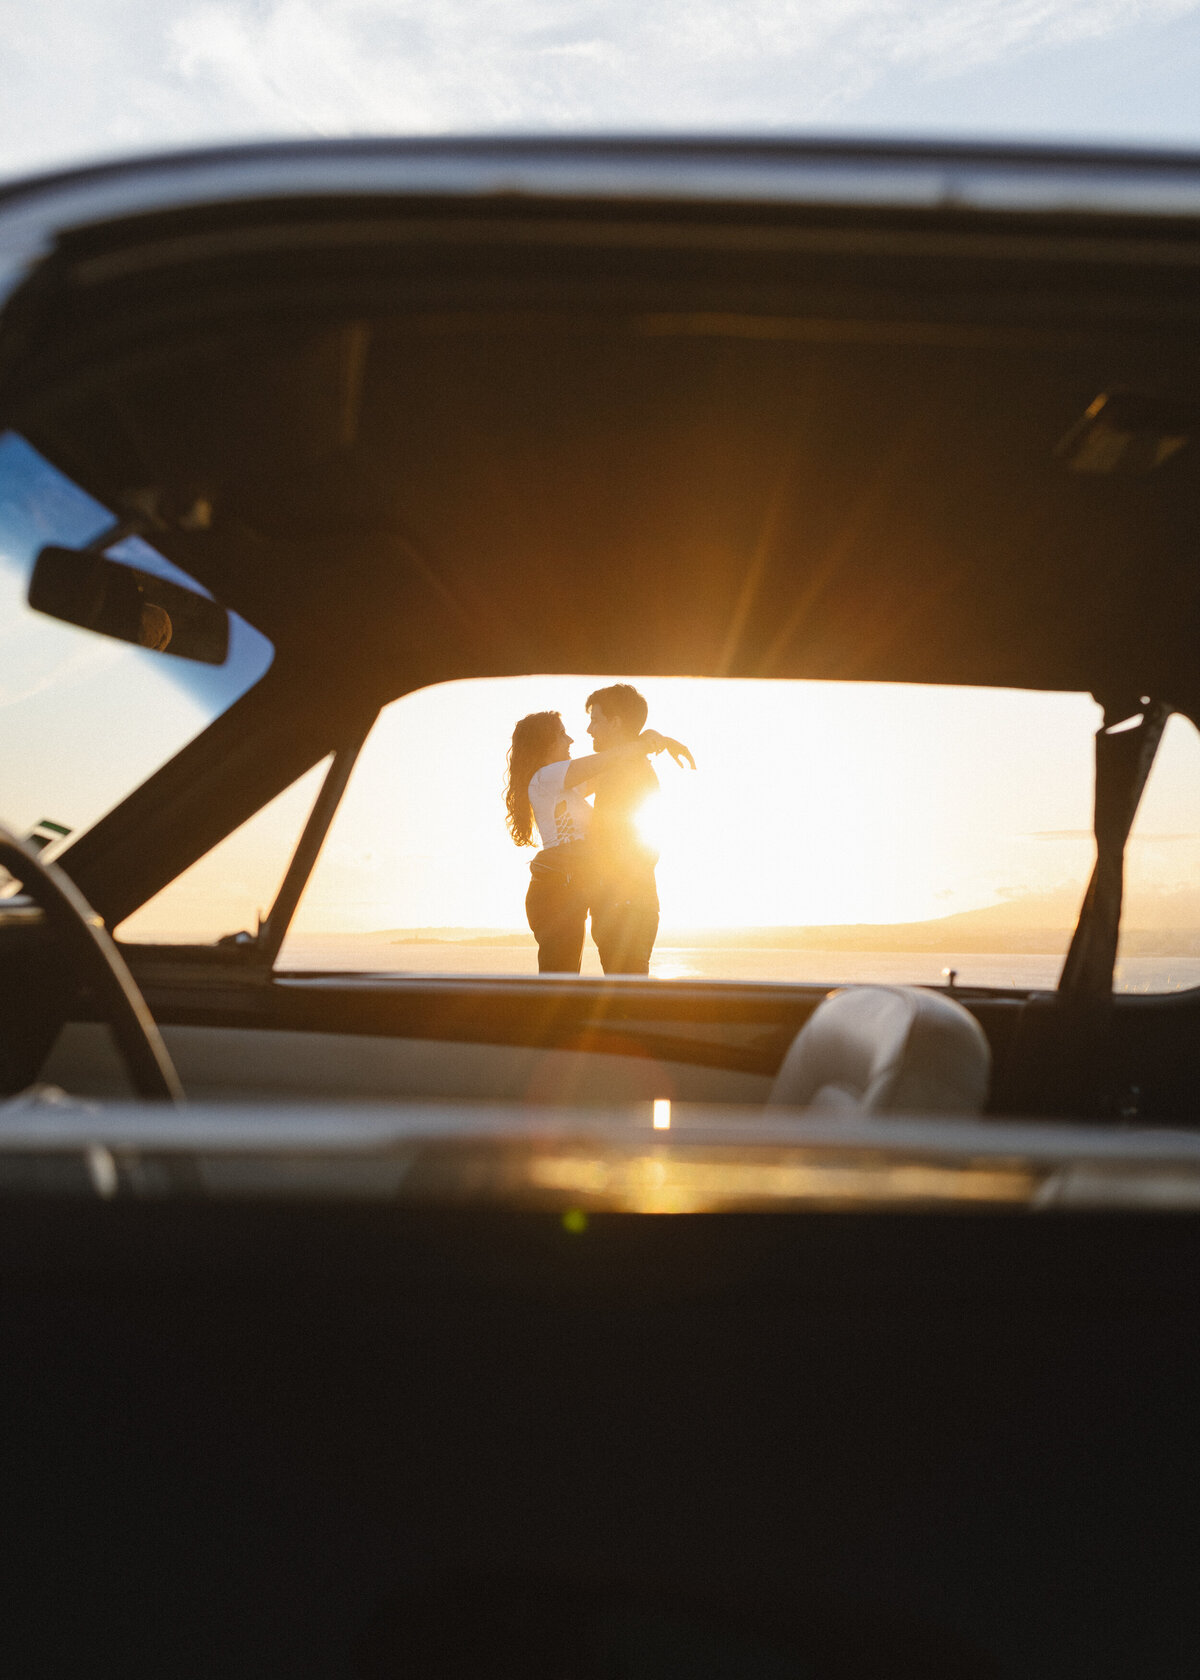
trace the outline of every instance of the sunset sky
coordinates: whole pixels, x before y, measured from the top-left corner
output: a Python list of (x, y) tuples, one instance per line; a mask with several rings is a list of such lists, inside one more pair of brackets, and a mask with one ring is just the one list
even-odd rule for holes
[[(686, 741), (698, 759), (694, 774), (660, 757), (659, 878), (664, 924), (673, 928), (901, 921), (937, 917), (1022, 896), (1056, 898), (1030, 916), (1071, 918), (1091, 866), (1091, 739), (1099, 709), (1085, 696), (864, 685), (763, 683), (651, 678), (641, 683), (653, 723)], [(584, 700), (606, 677), (561, 676), (450, 684), (411, 695), (384, 713), (355, 773), (296, 922), (298, 934), (445, 927), (522, 928), (528, 858), (505, 834), (502, 802), (503, 760), (514, 720), (532, 710), (561, 709), (578, 756), (588, 750)], [(125, 925), (127, 937), (213, 936), (247, 926), (268, 904), (317, 786), (314, 773)], [(1152, 897), (1177, 892), (1200, 875), (1200, 742), (1191, 723), (1174, 719), (1131, 846), (1131, 889)]]

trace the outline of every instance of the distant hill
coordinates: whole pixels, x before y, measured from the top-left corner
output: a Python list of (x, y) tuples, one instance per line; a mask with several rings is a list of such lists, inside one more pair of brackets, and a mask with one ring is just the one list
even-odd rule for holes
[(877, 924), (866, 923), (736, 929), (663, 931), (658, 942), (727, 947), (835, 950), (1060, 953), (1065, 951), (1078, 911), (1078, 897), (1072, 892), (1008, 899), (980, 910), (970, 910), (924, 921)]
[[(1064, 954), (1079, 910), (1079, 889), (1065, 888), (1052, 893), (1007, 898), (994, 905), (924, 921), (902, 923), (724, 928), (663, 928), (657, 947), (888, 951), (975, 952)], [(1132, 923), (1123, 930), (1122, 949), (1126, 955), (1200, 955), (1200, 891), (1182, 889), (1131, 901)], [(432, 927), (387, 930), (373, 936), (393, 944), (452, 943), (473, 946), (533, 946), (533, 936), (525, 929)]]

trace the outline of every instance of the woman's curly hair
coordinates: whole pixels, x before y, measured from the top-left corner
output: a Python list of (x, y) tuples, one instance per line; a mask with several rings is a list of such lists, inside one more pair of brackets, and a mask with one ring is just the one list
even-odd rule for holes
[(529, 714), (516, 724), (506, 760), (507, 768), (505, 799), (508, 829), (517, 846), (533, 845), (533, 815), (528, 793), (529, 783), (535, 772), (551, 761), (551, 749), (563, 728), (561, 716), (556, 710)]

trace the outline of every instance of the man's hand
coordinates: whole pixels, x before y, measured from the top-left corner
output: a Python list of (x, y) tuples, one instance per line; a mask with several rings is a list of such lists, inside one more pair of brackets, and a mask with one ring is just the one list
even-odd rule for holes
[(685, 762), (694, 770), (696, 768), (694, 759), (689, 749), (680, 742), (653, 729), (647, 728), (641, 732), (636, 743), (639, 749), (651, 755), (656, 755), (664, 751), (668, 752), (675, 762), (682, 767)]
[(686, 762), (694, 771), (696, 767), (694, 757), (688, 748), (676, 739), (660, 735), (660, 745), (654, 749), (656, 752), (667, 751), (675, 762), (682, 767)]

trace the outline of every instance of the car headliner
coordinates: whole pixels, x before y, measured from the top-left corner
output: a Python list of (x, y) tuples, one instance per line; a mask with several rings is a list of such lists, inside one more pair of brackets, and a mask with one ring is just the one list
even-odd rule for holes
[[(251, 148), (49, 179), (0, 193), (0, 231), (38, 227), (44, 250), (0, 319), (0, 414), (112, 508), (166, 513), (152, 540), (276, 641), (281, 670), (311, 668), (382, 698), (439, 679), (543, 670), (893, 680), (1092, 690), (1117, 708), (1149, 692), (1197, 713), (1196, 442), (1146, 474), (1078, 473), (1055, 450), (1096, 396), (1114, 391), (1192, 403), (1200, 355), (1200, 161), (972, 148), (542, 142)], [(180, 529), (198, 496), (213, 503), (211, 531)]]

